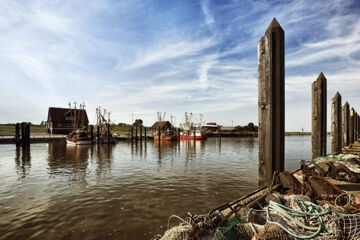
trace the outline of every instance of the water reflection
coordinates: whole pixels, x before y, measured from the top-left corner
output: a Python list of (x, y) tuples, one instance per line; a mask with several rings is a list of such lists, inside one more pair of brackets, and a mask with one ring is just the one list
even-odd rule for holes
[(15, 161), (16, 167), (16, 171), (18, 176), (22, 178), (24, 178), (29, 174), (31, 167), (31, 161), (30, 146), (25, 146), (27, 147), (16, 147)]

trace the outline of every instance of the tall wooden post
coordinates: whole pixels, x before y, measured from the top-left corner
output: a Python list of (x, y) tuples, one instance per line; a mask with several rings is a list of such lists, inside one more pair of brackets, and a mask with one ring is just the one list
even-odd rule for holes
[(26, 145), (30, 145), (30, 127), (31, 129), (30, 123), (26, 123)]
[(354, 120), (355, 124), (354, 138), (354, 142), (357, 142), (358, 141), (359, 127), (358, 125), (359, 121), (358, 122), (359, 116), (358, 114), (355, 110), (355, 116)]
[(147, 129), (148, 128), (144, 127), (144, 135), (145, 141), (147, 138)]
[(107, 144), (109, 144), (110, 140), (110, 125), (108, 122), (107, 127)]
[(94, 136), (93, 132), (94, 128), (92, 124), (90, 127), (90, 136), (93, 144)]
[(135, 130), (135, 142), (139, 141), (138, 140), (138, 127), (136, 127)]
[(161, 130), (160, 126), (159, 124), (158, 131), (158, 141), (160, 147), (160, 145), (161, 131)]
[(347, 101), (342, 108), (342, 119), (343, 124), (342, 128), (343, 142), (342, 146), (344, 147), (349, 145), (350, 142), (349, 137), (349, 119), (350, 121), (349, 105)]
[(350, 113), (349, 128), (349, 140), (350, 144), (354, 143), (354, 110), (355, 109), (351, 108)]
[(342, 124), (341, 119), (342, 121), (341, 100), (341, 96), (338, 91), (335, 96), (331, 99), (331, 138), (331, 153), (333, 154), (337, 154), (341, 152), (342, 142)]
[(142, 142), (142, 132), (143, 128), (144, 127), (140, 126), (140, 142)]
[(25, 124), (23, 121), (21, 124), (21, 142), (22, 146), (24, 146), (26, 142), (25, 137), (26, 139), (25, 134), (26, 136), (25, 131)]
[(327, 81), (325, 77), (322, 72), (321, 72), (316, 81), (312, 85), (312, 159), (322, 156), (326, 156), (326, 146), (327, 124)]
[(101, 126), (97, 125), (97, 144), (100, 144), (100, 127)]
[(196, 140), (196, 128), (194, 126), (193, 129), (194, 141)]
[(258, 44), (258, 103), (259, 131), (259, 141), (258, 186), (260, 187), (271, 184), (272, 178), (274, 171), (284, 171), (284, 134), (285, 114), (284, 87), (285, 89), (284, 78), (284, 31), (274, 17), (264, 36), (260, 40)]
[(133, 142), (133, 131), (134, 133), (133, 129), (133, 125), (131, 128), (131, 142)]
[(18, 123), (16, 123), (15, 128), (15, 140), (16, 146), (18, 146), (20, 142), (20, 124)]

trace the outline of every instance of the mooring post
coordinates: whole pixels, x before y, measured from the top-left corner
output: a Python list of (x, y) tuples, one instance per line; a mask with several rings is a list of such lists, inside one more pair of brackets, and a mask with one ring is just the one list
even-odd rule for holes
[(130, 132), (131, 136), (130, 137), (132, 143), (133, 141), (133, 128), (132, 126), (130, 130), (131, 134)]
[(139, 141), (138, 140), (138, 128), (136, 125), (135, 130), (135, 142)]
[(196, 131), (194, 126), (193, 129), (194, 141), (196, 140)]
[(354, 141), (354, 110), (352, 107), (350, 111), (349, 127), (349, 141), (351, 145)]
[(18, 123), (16, 123), (15, 128), (15, 142), (17, 146), (19, 145), (20, 141), (20, 124)]
[(25, 144), (25, 126), (23, 121), (20, 126), (21, 128), (21, 145), (24, 146)]
[(140, 126), (140, 142), (142, 142), (142, 132), (143, 128), (144, 127)]
[(355, 111), (355, 119), (354, 117), (355, 126), (354, 131), (355, 129), (354, 134), (354, 142), (357, 142), (358, 140), (358, 129), (359, 131), (358, 126), (359, 120), (358, 122), (359, 116), (357, 112), (358, 111)]
[(350, 142), (349, 137), (349, 123), (350, 119), (349, 106), (348, 102), (345, 102), (344, 106), (342, 108), (342, 117), (343, 123), (342, 127), (343, 143), (343, 147), (348, 146)]
[(92, 124), (90, 127), (90, 136), (93, 144), (94, 136), (93, 131), (94, 129)]
[(158, 131), (158, 141), (160, 147), (160, 145), (161, 131), (161, 130), (160, 126), (159, 124)]
[(259, 146), (258, 179), (258, 186), (261, 187), (271, 184), (274, 171), (284, 171), (284, 134), (285, 112), (284, 90), (285, 86), (284, 81), (284, 32), (282, 28), (275, 18), (274, 18), (265, 33), (261, 38), (258, 44), (258, 106), (259, 128)]
[(144, 138), (146, 142), (147, 139), (147, 127), (144, 127)]
[(31, 129), (30, 123), (27, 123), (26, 126), (26, 145), (30, 145), (30, 129), (31, 131), (30, 127)]
[(326, 154), (326, 146), (327, 124), (327, 80), (322, 72), (321, 72), (318, 77), (316, 81), (312, 85), (312, 159), (315, 159), (316, 157), (325, 156)]
[(341, 96), (338, 91), (335, 96), (331, 99), (331, 123), (332, 121), (331, 128), (331, 153), (333, 154), (337, 154), (341, 152), (342, 140), (342, 132), (341, 127), (342, 129), (342, 124), (341, 119), (342, 121), (341, 100)]
[(100, 127), (101, 126), (97, 125), (97, 144), (100, 144)]
[(110, 125), (108, 122), (107, 127), (107, 144), (109, 144), (110, 140)]

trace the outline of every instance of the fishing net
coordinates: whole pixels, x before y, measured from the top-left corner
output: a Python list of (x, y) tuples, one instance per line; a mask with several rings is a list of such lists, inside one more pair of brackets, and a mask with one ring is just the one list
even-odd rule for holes
[(333, 213), (331, 217), (327, 217), (327, 219), (324, 219), (326, 222), (324, 227), (327, 231), (331, 233), (330, 235), (326, 236), (321, 236), (315, 239), (328, 240), (334, 240), (338, 239), (343, 240), (356, 240), (360, 239), (360, 214), (337, 214), (337, 215)]

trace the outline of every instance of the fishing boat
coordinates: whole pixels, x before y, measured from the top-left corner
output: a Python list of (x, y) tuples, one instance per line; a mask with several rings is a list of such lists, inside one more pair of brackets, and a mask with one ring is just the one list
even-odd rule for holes
[(66, 138), (67, 144), (72, 145), (81, 145), (92, 144), (92, 140), (87, 130), (87, 128), (84, 123), (85, 113), (85, 104), (80, 104), (80, 108), (78, 109), (77, 110), (76, 103), (75, 101), (74, 105), (74, 109), (72, 109), (71, 105), (69, 102), (70, 111), (69, 109), (70, 115), (70, 119), (71, 117), (73, 131), (69, 134), (68, 134)]
[(180, 123), (180, 129), (181, 127), (180, 134), (180, 140), (203, 140), (207, 138), (206, 134), (202, 127), (202, 114), (200, 114), (200, 120), (199, 122), (195, 122), (195, 120), (191, 112), (189, 117), (186, 111), (185, 115), (185, 119), (183, 123)]
[[(96, 143), (104, 143), (106, 144), (111, 143), (115, 143), (115, 139), (111, 133), (110, 129), (111, 123), (110, 118), (111, 112), (105, 109), (104, 108), (102, 112), (100, 105), (96, 110), (97, 118), (97, 122), (96, 127), (98, 132), (96, 137), (95, 140)], [(107, 120), (106, 118), (107, 116)]]
[(67, 143), (67, 144), (72, 145), (87, 145), (92, 143), (92, 140), (87, 131), (85, 131), (82, 129), (76, 129), (76, 130), (67, 135), (66, 139)]
[[(178, 139), (178, 137), (176, 129), (174, 128), (173, 117), (172, 115), (171, 118), (171, 122), (167, 121), (165, 121), (165, 117), (166, 113), (165, 111), (163, 117), (159, 111), (158, 114), (158, 121), (151, 127), (154, 129), (153, 133), (154, 141), (158, 142), (159, 140), (162, 141), (174, 141)], [(160, 132), (160, 137), (159, 134), (159, 130)]]

